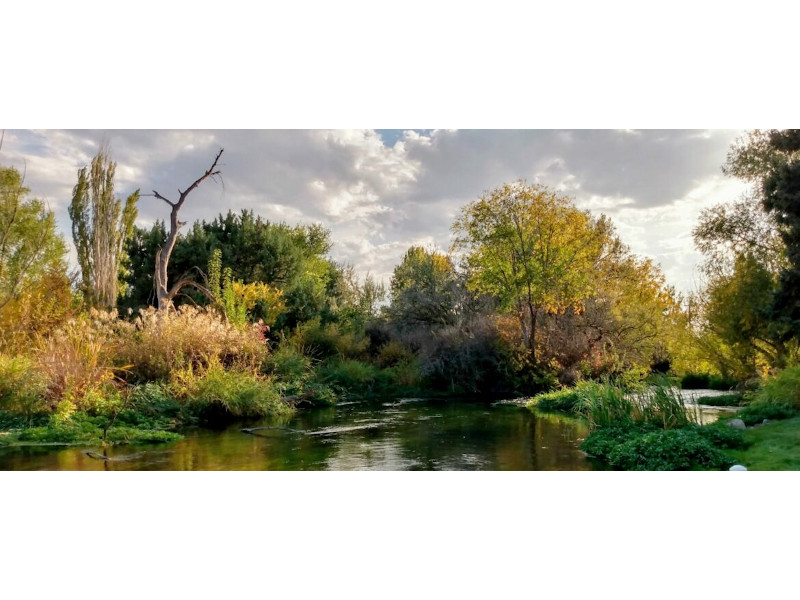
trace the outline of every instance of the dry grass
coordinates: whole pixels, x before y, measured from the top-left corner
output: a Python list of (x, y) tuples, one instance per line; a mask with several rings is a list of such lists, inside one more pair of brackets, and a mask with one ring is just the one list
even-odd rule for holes
[(207, 367), (212, 361), (219, 361), (223, 366), (255, 369), (267, 355), (267, 349), (257, 329), (248, 325), (240, 327), (228, 323), (215, 311), (189, 307), (182, 307), (175, 311), (161, 312), (152, 309), (142, 310), (133, 323), (117, 321), (115, 325), (120, 342), (115, 351), (117, 364), (130, 365), (127, 370), (135, 379), (149, 381), (169, 379), (172, 373), (190, 367)]

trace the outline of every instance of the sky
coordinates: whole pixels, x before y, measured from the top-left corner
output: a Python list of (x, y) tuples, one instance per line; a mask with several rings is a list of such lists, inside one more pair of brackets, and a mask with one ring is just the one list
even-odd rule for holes
[[(71, 241), (67, 210), (78, 169), (89, 163), (101, 144), (106, 142), (117, 165), (116, 192), (122, 197), (139, 188), (144, 195), (155, 191), (172, 200), (209, 167), (218, 149), (223, 148), (220, 182), (206, 181), (189, 196), (181, 212), (182, 221), (211, 220), (220, 213), (248, 208), (272, 221), (322, 224), (331, 230), (333, 259), (353, 265), (360, 275), (371, 274), (388, 285), (394, 267), (411, 244), (448, 251), (451, 241), (450, 226), (461, 208), (485, 192), (516, 179), (547, 185), (571, 197), (579, 208), (611, 217), (622, 240), (637, 254), (651, 258), (662, 267), (668, 283), (682, 293), (696, 291), (701, 284), (696, 265), (703, 259), (693, 247), (691, 232), (702, 209), (736, 199), (746, 190), (743, 183), (722, 175), (721, 168), (730, 144), (745, 132), (737, 130), (371, 130), (140, 130), (48, 130), (6, 130), (0, 154), (0, 164), (22, 170), (32, 196), (44, 199), (55, 212), (62, 234)], [(169, 216), (167, 204), (153, 197), (140, 198), (138, 224), (144, 227)]]

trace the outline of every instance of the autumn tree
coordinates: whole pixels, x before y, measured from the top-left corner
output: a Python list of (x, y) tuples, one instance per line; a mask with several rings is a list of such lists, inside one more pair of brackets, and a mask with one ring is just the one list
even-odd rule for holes
[(39, 200), (26, 198), (30, 190), (23, 185), (23, 178), (15, 168), (0, 168), (0, 310), (46, 277), (48, 273), (55, 271), (63, 274), (64, 268), (63, 258), (66, 251), (62, 238), (57, 234), (53, 213)]
[(428, 327), (451, 325), (456, 323), (461, 282), (450, 258), (444, 254), (417, 246), (411, 246), (407, 251), (400, 264), (395, 267), (390, 285), (391, 305), (386, 309), (390, 319), (401, 326), (424, 325)]
[(107, 148), (103, 147), (93, 159), (90, 166), (80, 169), (68, 212), (72, 222), (72, 233), (82, 277), (81, 289), (88, 306), (107, 308), (115, 307), (120, 287), (119, 282), (123, 269), (125, 241), (131, 236), (137, 214), (138, 190), (127, 197), (123, 205), (122, 200), (115, 196), (114, 185), (116, 163), (111, 160)]
[(602, 261), (609, 242), (609, 222), (603, 217), (595, 219), (587, 212), (577, 209), (569, 198), (543, 186), (518, 181), (495, 189), (464, 207), (452, 227), (455, 237), (453, 248), (463, 253), (469, 274), (468, 287), (474, 292), (489, 294), (499, 299), (501, 309), (514, 312), (521, 328), (523, 343), (528, 349), (534, 362), (539, 322), (542, 315), (581, 307), (594, 290), (597, 282), (595, 268)]

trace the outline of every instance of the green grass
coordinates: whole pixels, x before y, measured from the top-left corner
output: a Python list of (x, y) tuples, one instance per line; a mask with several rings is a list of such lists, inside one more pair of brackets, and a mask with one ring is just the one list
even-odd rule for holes
[(739, 464), (745, 465), (749, 470), (800, 470), (800, 417), (795, 417), (790, 419), (749, 429), (745, 433), (745, 439), (750, 445), (747, 449), (728, 452)]

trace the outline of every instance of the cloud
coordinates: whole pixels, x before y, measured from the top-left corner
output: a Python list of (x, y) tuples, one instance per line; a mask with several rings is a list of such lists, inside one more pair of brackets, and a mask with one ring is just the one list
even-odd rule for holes
[[(637, 252), (648, 255), (663, 266), (669, 281), (684, 291), (694, 287), (692, 270), (699, 259), (691, 242), (691, 230), (701, 207), (736, 198), (741, 189), (737, 182), (722, 178), (719, 170), (731, 141), (741, 132), (682, 130), (404, 130), (48, 130), (44, 131), (7, 131), (0, 162), (26, 168), (26, 182), (34, 194), (49, 201), (67, 238), (70, 230), (67, 208), (78, 169), (89, 162), (101, 143), (107, 142), (118, 165), (116, 187), (120, 196), (139, 188), (145, 194), (155, 190), (172, 199), (209, 166), (218, 148), (224, 147), (221, 182), (205, 182), (189, 197), (182, 213), (184, 220), (209, 219), (228, 210), (251, 209), (271, 220), (293, 223), (319, 222), (332, 229), (334, 259), (353, 264), (361, 274), (369, 271), (388, 282), (392, 269), (412, 243), (449, 248), (450, 225), (462, 206), (493, 187), (521, 178), (551, 186), (573, 197), (579, 207), (611, 215), (623, 239)], [(147, 225), (168, 215), (168, 206), (152, 197), (141, 198), (139, 223)]]

